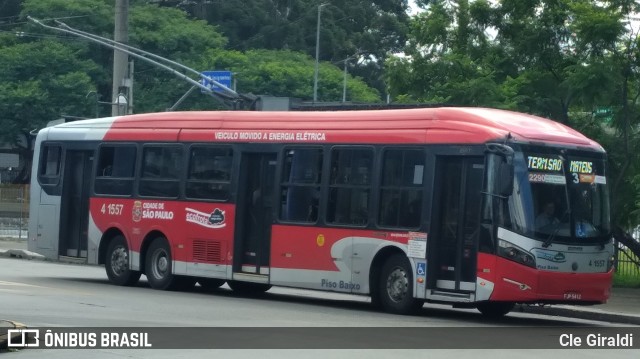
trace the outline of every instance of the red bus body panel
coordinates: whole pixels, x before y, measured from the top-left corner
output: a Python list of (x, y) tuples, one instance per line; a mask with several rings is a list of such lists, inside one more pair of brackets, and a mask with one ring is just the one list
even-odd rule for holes
[[(497, 301), (508, 301), (536, 303), (541, 302), (574, 304), (581, 302), (604, 303), (609, 298), (613, 274), (613, 269), (606, 273), (567, 273), (553, 272), (535, 269), (494, 255), (479, 253), (478, 258), (478, 278), (495, 283), (490, 299)], [(482, 280), (478, 280), (482, 286)]]
[[(162, 200), (144, 199), (90, 198), (90, 213), (99, 230), (104, 233), (110, 228), (115, 227), (120, 229), (125, 235), (128, 240), (129, 249), (140, 254), (143, 241), (148, 234), (155, 230), (165, 234), (170, 240), (172, 249), (173, 261), (200, 262), (203, 258), (194, 248), (194, 243), (202, 243), (207, 249), (207, 242), (216, 243), (215, 249), (209, 249), (209, 254), (203, 254), (209, 263), (222, 264), (231, 264), (233, 249), (233, 241), (235, 217), (235, 206), (227, 203), (193, 202), (183, 202)], [(224, 212), (225, 221), (214, 228), (204, 220), (204, 214), (211, 213), (217, 208)], [(110, 213), (108, 209), (110, 205), (117, 208)], [(106, 213), (102, 213), (104, 207)]]
[[(527, 141), (543, 141), (548, 143), (569, 144), (601, 149), (599, 145), (573, 129), (548, 119), (509, 111), (484, 108), (455, 108), (451, 107), (376, 111), (310, 112), (231, 112), (227, 111), (205, 112), (172, 112), (134, 115), (116, 118), (105, 136), (104, 141), (150, 140), (163, 141), (269, 142), (382, 143), (482, 143), (510, 135), (514, 140)], [(244, 138), (229, 138), (223, 135), (235, 131), (250, 134)], [(277, 138), (276, 134), (292, 135)], [(323, 136), (309, 136), (309, 134), (322, 134)]]

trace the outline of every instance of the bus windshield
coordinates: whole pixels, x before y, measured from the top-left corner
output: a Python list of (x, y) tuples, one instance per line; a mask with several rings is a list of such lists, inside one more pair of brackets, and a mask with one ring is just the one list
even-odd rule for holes
[(514, 193), (508, 200), (508, 213), (502, 221), (505, 226), (524, 235), (542, 241), (547, 245), (558, 243), (577, 245), (592, 245), (608, 241), (611, 230), (610, 223), (609, 201), (604, 156), (589, 154), (568, 152), (564, 154), (546, 149), (532, 148), (516, 154), (514, 159), (515, 173)]

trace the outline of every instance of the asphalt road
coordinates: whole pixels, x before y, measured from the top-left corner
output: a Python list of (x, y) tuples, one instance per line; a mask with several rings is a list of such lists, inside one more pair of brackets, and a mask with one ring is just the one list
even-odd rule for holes
[[(262, 298), (249, 298), (238, 296), (225, 286), (211, 293), (204, 292), (198, 287), (189, 292), (167, 292), (150, 289), (144, 279), (136, 287), (120, 287), (109, 284), (103, 267), (0, 258), (0, 319), (14, 320), (32, 327), (176, 327), (427, 327), (447, 328), (452, 327), (518, 327), (546, 328), (585, 327), (591, 328), (612, 326), (608, 323), (576, 319), (542, 316), (525, 313), (512, 313), (499, 322), (488, 322), (475, 310), (452, 309), (446, 306), (427, 305), (416, 316), (400, 316), (377, 312), (371, 309), (367, 298), (345, 295), (274, 287)], [(99, 349), (91, 351), (91, 358), (114, 358), (121, 357), (140, 358), (173, 357), (196, 358), (215, 355), (268, 358), (275, 357), (327, 357), (318, 353), (328, 352), (331, 357), (391, 357), (397, 350), (356, 351), (342, 350), (325, 351), (309, 350), (263, 350), (203, 351), (181, 350), (176, 351)], [(87, 350), (21, 350), (6, 354), (6, 358), (85, 358), (90, 354)], [(601, 358), (605, 352), (607, 358), (637, 357), (637, 351), (613, 350), (575, 350), (562, 352), (562, 357)], [(457, 350), (429, 351), (431, 357), (479, 358), (476, 350)], [(482, 357), (500, 358), (513, 351), (497, 350), (482, 350)], [(518, 357), (538, 357), (547, 351), (518, 351)], [(424, 351), (403, 351), (402, 353), (423, 355)]]

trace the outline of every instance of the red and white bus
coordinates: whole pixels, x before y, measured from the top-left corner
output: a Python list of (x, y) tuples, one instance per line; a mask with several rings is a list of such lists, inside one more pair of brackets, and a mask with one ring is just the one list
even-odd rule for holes
[(484, 315), (503, 316), (517, 303), (565, 303), (583, 305), (603, 303), (609, 298), (613, 263), (605, 151), (595, 142), (558, 122), (520, 113), (484, 108), (429, 108), (421, 109), (327, 112), (167, 112), (78, 121), (45, 128), (37, 136), (32, 174), (29, 249), (54, 259), (74, 258), (92, 264), (103, 264), (112, 283), (131, 286), (145, 273), (151, 288), (176, 290), (196, 284), (212, 289), (227, 283), (234, 291), (262, 292), (274, 285), (371, 296), (373, 304), (395, 313), (409, 313), (426, 301), (478, 308)]

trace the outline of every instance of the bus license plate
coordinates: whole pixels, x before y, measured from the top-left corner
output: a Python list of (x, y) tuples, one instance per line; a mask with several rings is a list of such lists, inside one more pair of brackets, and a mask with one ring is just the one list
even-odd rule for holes
[(568, 292), (564, 293), (564, 299), (569, 300), (580, 300), (581, 298), (581, 293), (573, 292)]

